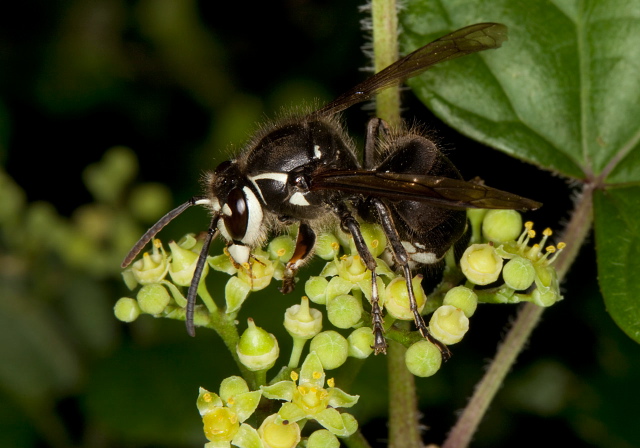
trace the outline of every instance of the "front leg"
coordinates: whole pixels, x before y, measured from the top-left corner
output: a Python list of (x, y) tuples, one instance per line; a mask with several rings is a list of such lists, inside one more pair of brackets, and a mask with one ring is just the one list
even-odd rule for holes
[(382, 311), (379, 304), (379, 295), (377, 286), (376, 263), (375, 259), (367, 247), (363, 236), (361, 232), (359, 224), (344, 204), (338, 203), (333, 206), (334, 213), (340, 218), (341, 227), (352, 235), (358, 253), (367, 268), (371, 273), (371, 288), (372, 324), (374, 336), (374, 347), (375, 354), (386, 353), (387, 345), (384, 334)]
[(287, 263), (285, 267), (281, 292), (286, 294), (292, 292), (295, 286), (295, 276), (298, 270), (309, 258), (315, 245), (316, 239), (316, 234), (308, 224), (304, 222), (300, 222), (299, 228), (293, 255)]

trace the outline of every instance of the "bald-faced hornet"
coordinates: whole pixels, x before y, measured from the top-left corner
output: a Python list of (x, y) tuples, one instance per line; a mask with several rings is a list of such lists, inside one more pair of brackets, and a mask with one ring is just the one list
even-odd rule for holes
[[(296, 271), (312, 256), (318, 224), (331, 221), (352, 235), (358, 253), (371, 274), (371, 310), (375, 353), (386, 351), (381, 309), (379, 305), (374, 258), (366, 246), (356, 217), (381, 223), (389, 243), (388, 249), (406, 280), (411, 307), (417, 327), (424, 337), (428, 337), (428, 330), (419, 312), (411, 285), (411, 266), (437, 263), (466, 230), (466, 208), (514, 209), (523, 210), (537, 209), (540, 203), (476, 183), (464, 181), (456, 168), (437, 148), (433, 142), (416, 132), (405, 132), (392, 135), (382, 120), (373, 117), (367, 128), (363, 164), (357, 159), (354, 145), (335, 115), (353, 105), (368, 99), (380, 91), (421, 73), (435, 64), (480, 51), (499, 47), (506, 38), (507, 28), (502, 24), (482, 23), (463, 28), (432, 42), (401, 59), (314, 112), (301, 116), (286, 118), (259, 131), (236, 158), (220, 163), (216, 169), (205, 176), (205, 194), (191, 199), (168, 213), (143, 235), (123, 261), (122, 266), (127, 267), (148, 242), (166, 225), (190, 206), (203, 205), (211, 211), (212, 219), (196, 267), (187, 299), (186, 322), (189, 335), (195, 335), (193, 317), (197, 290), (212, 239), (219, 233), (227, 242), (228, 250), (235, 263), (242, 264), (249, 261), (252, 250), (264, 244), (268, 232), (293, 223), (300, 223), (293, 257), (286, 265), (282, 291), (286, 293), (293, 289)], [(384, 140), (386, 148), (383, 155), (376, 156)]]

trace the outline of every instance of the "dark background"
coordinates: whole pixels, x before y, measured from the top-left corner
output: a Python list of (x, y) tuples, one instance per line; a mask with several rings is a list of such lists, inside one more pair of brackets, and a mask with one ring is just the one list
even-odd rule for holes
[[(133, 149), (139, 160), (138, 183), (165, 183), (174, 196), (167, 209), (198, 193), (200, 174), (226, 158), (230, 147), (238, 148), (259, 122), (287, 106), (328, 100), (365, 78), (359, 68), (370, 65), (360, 48), (368, 42), (359, 25), (366, 15), (358, 10), (360, 3), (353, 0), (242, 2), (170, 1), (37, 1), (16, 2), (11, 12), (0, 13), (0, 159), (6, 172), (24, 192), (28, 211), (35, 204), (52, 203), (57, 219), (73, 223), (78, 209), (95, 200), (83, 183), (82, 170), (99, 161), (109, 148), (120, 145)], [(198, 385), (216, 391), (221, 379), (236, 372), (230, 357), (214, 334), (200, 330), (195, 341), (187, 337), (182, 323), (145, 317), (130, 325), (119, 325), (109, 310), (118, 298), (129, 293), (119, 279), (119, 263), (98, 271), (67, 265), (63, 257), (45, 244), (15, 244), (32, 237), (26, 224), (24, 235), (6, 226), (0, 241), (4, 334), (0, 356), (33, 382), (22, 384), (9, 374), (0, 377), (0, 445), (29, 447), (194, 446), (205, 442), (195, 404)], [(490, 410), (475, 439), (475, 447), (562, 445), (616, 447), (640, 446), (637, 403), (638, 349), (609, 319), (598, 290), (593, 246), (589, 242), (583, 249), (564, 286), (565, 300), (549, 309)], [(407, 91), (404, 96), (405, 118), (427, 124), (466, 178), (481, 175), (488, 184), (542, 201), (546, 206), (530, 216), (539, 228), (561, 229), (572, 207), (572, 190), (565, 181), (465, 139), (436, 119)], [(518, 308), (510, 306), (482, 306), (472, 320), (470, 332), (454, 350), (454, 356), (433, 379), (417, 379), (426, 441), (440, 443), (482, 374)], [(385, 446), (386, 376), (384, 356), (368, 360), (353, 392), (367, 394), (353, 410), (372, 445)], [(283, 297), (273, 287), (250, 298), (240, 317), (261, 316), (260, 324), (279, 337), (284, 358), (291, 343), (279, 328), (282, 312), (300, 297)], [(193, 210), (174, 222), (162, 236), (164, 241), (206, 228), (206, 213)], [(369, 113), (356, 106), (346, 114), (347, 124), (359, 140)], [(41, 339), (43, 321), (56, 337), (56, 345)], [(210, 280), (212, 292), (219, 291), (225, 276)], [(15, 266), (22, 266), (21, 275), (9, 276)], [(9, 301), (16, 296), (26, 300), (18, 306)], [(42, 320), (26, 319), (37, 309)], [(136, 222), (139, 233), (149, 222)], [(317, 273), (318, 264), (307, 268)]]

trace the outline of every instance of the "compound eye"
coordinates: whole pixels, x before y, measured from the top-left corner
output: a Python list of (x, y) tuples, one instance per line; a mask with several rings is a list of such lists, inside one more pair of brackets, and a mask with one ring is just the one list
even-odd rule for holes
[[(245, 236), (247, 229), (249, 217), (249, 212), (246, 198), (243, 192), (240, 188), (233, 188), (228, 195), (226, 206), (230, 209), (225, 211), (226, 207), (223, 207), (223, 220), (230, 237), (234, 240), (241, 241)], [(226, 213), (228, 210), (229, 214)]]

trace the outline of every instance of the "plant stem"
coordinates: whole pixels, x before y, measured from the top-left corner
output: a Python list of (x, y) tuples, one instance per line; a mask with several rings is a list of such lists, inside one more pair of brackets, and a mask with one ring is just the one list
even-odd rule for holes
[[(418, 448), (422, 446), (419, 428), (419, 418), (414, 377), (406, 367), (404, 359), (406, 347), (390, 340), (387, 357), (389, 384), (389, 427), (388, 446), (394, 448)], [(395, 0), (372, 0), (372, 26), (373, 32), (374, 66), (376, 73), (394, 62), (398, 59), (397, 24), (397, 8)], [(376, 102), (377, 117), (384, 119), (393, 127), (397, 127), (401, 124), (400, 113), (400, 96), (398, 87), (392, 87), (385, 90), (377, 95)]]
[[(528, 303), (522, 307), (515, 321), (486, 373), (476, 388), (474, 394), (441, 448), (460, 448), (467, 447), (481, 420), (508, 372), (537, 324), (545, 308)], [(590, 230), (592, 222), (593, 196), (593, 185), (586, 184), (575, 208), (570, 221), (563, 233), (563, 238), (567, 246), (554, 263), (560, 280), (564, 277), (577, 255)]]
[[(371, 8), (372, 16), (372, 30), (374, 57), (374, 70), (377, 72), (387, 67), (398, 59), (398, 51), (397, 26), (398, 24), (396, 0), (372, 0)], [(377, 117), (385, 119), (392, 127), (400, 125), (400, 96), (398, 87), (393, 87), (384, 90), (376, 96), (376, 109)]]
[(415, 377), (406, 369), (405, 358), (406, 348), (402, 345), (390, 340), (387, 354), (389, 385), (389, 426), (388, 448), (419, 448), (423, 447), (420, 431), (415, 382)]

